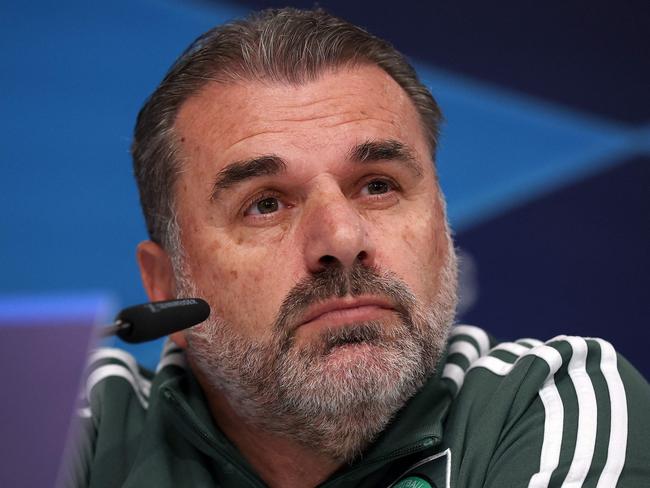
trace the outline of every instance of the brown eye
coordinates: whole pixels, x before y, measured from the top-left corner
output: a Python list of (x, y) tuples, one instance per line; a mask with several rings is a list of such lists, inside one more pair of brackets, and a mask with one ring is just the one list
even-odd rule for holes
[(261, 214), (265, 214), (275, 212), (279, 209), (279, 203), (277, 198), (266, 198), (257, 202), (256, 207), (257, 211)]
[(279, 198), (272, 196), (263, 196), (251, 202), (244, 212), (245, 215), (250, 216), (256, 216), (275, 213), (286, 207)]
[(368, 194), (373, 195), (382, 194), (387, 193), (393, 189), (391, 184), (387, 181), (383, 180), (371, 180), (366, 186)]

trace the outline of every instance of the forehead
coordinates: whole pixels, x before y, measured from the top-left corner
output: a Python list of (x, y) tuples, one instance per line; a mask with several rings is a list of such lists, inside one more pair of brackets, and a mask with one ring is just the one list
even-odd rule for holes
[(244, 81), (228, 83), (210, 83), (184, 103), (177, 116), (175, 130), (181, 143), (181, 152), (186, 159), (192, 160), (210, 158), (210, 164), (219, 167), (231, 161), (248, 157), (253, 153), (284, 153), (283, 157), (300, 151), (325, 157), (337, 157), (360, 139), (397, 139), (410, 146), (425, 159), (429, 151), (420, 118), (411, 100), (401, 87), (379, 67), (364, 65), (343, 68), (323, 73), (318, 79), (301, 84), (289, 84), (276, 82)]

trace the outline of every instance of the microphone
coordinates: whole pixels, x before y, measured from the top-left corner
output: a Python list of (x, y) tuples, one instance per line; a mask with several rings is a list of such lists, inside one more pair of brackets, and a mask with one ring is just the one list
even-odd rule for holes
[(126, 308), (118, 314), (113, 325), (107, 327), (101, 332), (102, 336), (116, 335), (127, 343), (139, 343), (156, 339), (193, 326), (206, 320), (210, 314), (210, 307), (204, 300), (197, 298), (182, 298), (184, 299), (171, 300), (147, 303)]

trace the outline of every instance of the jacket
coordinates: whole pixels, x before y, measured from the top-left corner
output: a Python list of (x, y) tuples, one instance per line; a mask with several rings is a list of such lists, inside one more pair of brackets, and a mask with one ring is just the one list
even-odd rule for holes
[[(645, 447), (650, 436), (650, 387), (645, 379), (604, 340), (561, 336), (544, 343), (531, 339), (497, 344), (480, 327), (456, 326), (452, 331), (447, 350), (436, 371), (419, 392), (396, 414), (385, 430), (355, 463), (340, 468), (320, 487), (431, 487), (444, 488), (593, 486), (599, 488), (650, 486), (650, 453)], [(132, 356), (118, 349), (98, 349), (90, 358), (82, 404), (79, 410), (78, 441), (64, 476), (66, 486), (113, 487), (264, 487), (264, 482), (214, 423), (200, 386), (185, 364), (183, 352), (168, 342), (155, 373), (140, 368)]]

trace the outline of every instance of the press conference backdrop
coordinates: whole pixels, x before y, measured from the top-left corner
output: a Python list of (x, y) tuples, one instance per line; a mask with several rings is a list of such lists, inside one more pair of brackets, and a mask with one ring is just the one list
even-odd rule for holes
[[(322, 0), (318, 4), (388, 39), (409, 56), (447, 115), (437, 161), (453, 227), (463, 259), (461, 320), (482, 326), (504, 340), (530, 335), (544, 340), (563, 333), (605, 337), (649, 377), (650, 369), (647, 351), (650, 306), (650, 16), (647, 1), (538, 2), (459, 0), (452, 2)], [(253, 9), (281, 4), (251, 0), (241, 2), (150, 0), (4, 2), (0, 2), (0, 175), (0, 293), (7, 296), (102, 293), (120, 307), (145, 300), (134, 259), (135, 244), (146, 237), (128, 152), (136, 112), (176, 56), (199, 32)], [(130, 347), (144, 363), (154, 365), (161, 344)], [(282, 4), (311, 7), (312, 2), (288, 2)]]

